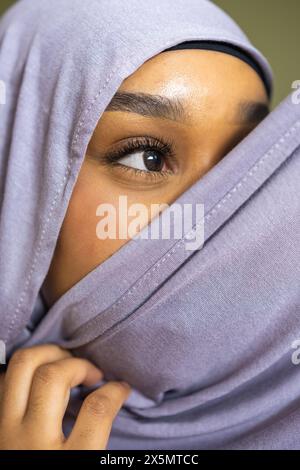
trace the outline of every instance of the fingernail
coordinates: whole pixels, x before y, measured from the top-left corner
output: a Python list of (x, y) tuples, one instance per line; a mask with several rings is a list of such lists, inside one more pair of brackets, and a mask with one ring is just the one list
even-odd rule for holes
[(131, 390), (131, 386), (126, 382), (125, 381), (121, 381), (119, 382), (129, 390)]
[(103, 371), (95, 366), (94, 365), (94, 369), (96, 377), (95, 381), (96, 380), (98, 381), (102, 379), (104, 375)]

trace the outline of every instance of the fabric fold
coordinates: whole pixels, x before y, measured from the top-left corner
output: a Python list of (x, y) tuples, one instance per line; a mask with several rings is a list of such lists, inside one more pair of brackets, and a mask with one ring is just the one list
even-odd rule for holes
[[(299, 448), (300, 404), (300, 368), (292, 361), (295, 341), (299, 338), (300, 216), (299, 187), (300, 163), (300, 109), (289, 96), (210, 171), (177, 199), (176, 204), (204, 204), (204, 213), (193, 221), (196, 232), (186, 231), (181, 239), (133, 239), (77, 283), (46, 311), (39, 292), (52, 258), (57, 239), (90, 138), (104, 110), (123, 80), (149, 59), (167, 48), (185, 41), (201, 40), (227, 42), (242, 49), (258, 62), (271, 86), (271, 69), (263, 55), (253, 47), (237, 25), (213, 3), (204, 0), (144, 1), (92, 0), (21, 0), (0, 21), (0, 77), (7, 85), (7, 104), (1, 109), (0, 132), (1, 179), (0, 260), (0, 338), (6, 341), (10, 356), (17, 347), (53, 342), (71, 350), (75, 355), (89, 359), (103, 369), (105, 380), (122, 379), (130, 383), (133, 392), (115, 420), (109, 442), (109, 449), (151, 449), (254, 448)], [(91, 389), (74, 388), (65, 423), (66, 432), (70, 430), (83, 399)], [(187, 250), (187, 242), (204, 226), (204, 243), (200, 250)], [(145, 235), (159, 221), (159, 217), (142, 230)]]

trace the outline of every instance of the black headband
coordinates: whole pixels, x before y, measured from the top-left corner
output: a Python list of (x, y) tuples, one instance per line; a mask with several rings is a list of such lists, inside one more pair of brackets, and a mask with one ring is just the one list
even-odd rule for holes
[(271, 91), (270, 87), (263, 70), (259, 64), (254, 60), (252, 56), (239, 47), (228, 43), (215, 41), (208, 41), (197, 40), (193, 41), (186, 41), (179, 44), (166, 49), (164, 51), (176, 50), (181, 49), (199, 49), (212, 50), (226, 53), (234, 56), (242, 60), (252, 67), (255, 70), (262, 80), (266, 89), (269, 99), (271, 95)]

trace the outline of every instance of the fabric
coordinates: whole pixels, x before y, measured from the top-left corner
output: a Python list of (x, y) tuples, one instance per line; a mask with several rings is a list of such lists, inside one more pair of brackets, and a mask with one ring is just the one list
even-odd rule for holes
[[(114, 423), (108, 449), (268, 448), (299, 448), (300, 369), (292, 362), (293, 342), (299, 338), (299, 231), (300, 109), (289, 97), (215, 167), (177, 199), (176, 203), (204, 203), (205, 217), (196, 221), (195, 232), (187, 232), (181, 240), (133, 239), (69, 290), (46, 313), (39, 291), (49, 267), (57, 238), (88, 143), (99, 118), (123, 80), (147, 60), (167, 48), (188, 40), (214, 40), (236, 45), (251, 55), (260, 64), (271, 85), (271, 70), (265, 59), (251, 44), (231, 19), (210, 2), (197, 0), (132, 1), (102, 0), (22, 0), (5, 15), (0, 24), (0, 77), (7, 85), (6, 105), (1, 108), (0, 133), (1, 216), (0, 223), (0, 338), (6, 341), (9, 354), (21, 345), (55, 342), (92, 361), (105, 372), (105, 380), (124, 379), (134, 388)], [(79, 387), (74, 390), (64, 427), (68, 430), (87, 391)], [(186, 250), (186, 243), (204, 223), (205, 243), (200, 250)], [(151, 230), (155, 220), (143, 231)]]

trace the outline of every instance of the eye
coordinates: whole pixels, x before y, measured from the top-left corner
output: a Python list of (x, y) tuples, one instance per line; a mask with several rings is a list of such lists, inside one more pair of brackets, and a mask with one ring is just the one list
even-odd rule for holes
[(164, 156), (160, 154), (157, 150), (145, 150), (141, 151), (135, 152), (124, 157), (119, 160), (119, 164), (139, 170), (144, 171), (159, 172), (169, 170)]
[(140, 137), (134, 137), (121, 144), (117, 147), (98, 159), (103, 163), (113, 169), (127, 171), (127, 173), (131, 173), (136, 177), (147, 177), (152, 178), (166, 177), (174, 174), (177, 170), (177, 158), (175, 154), (173, 142), (162, 138), (157, 139), (150, 136), (144, 136)]

